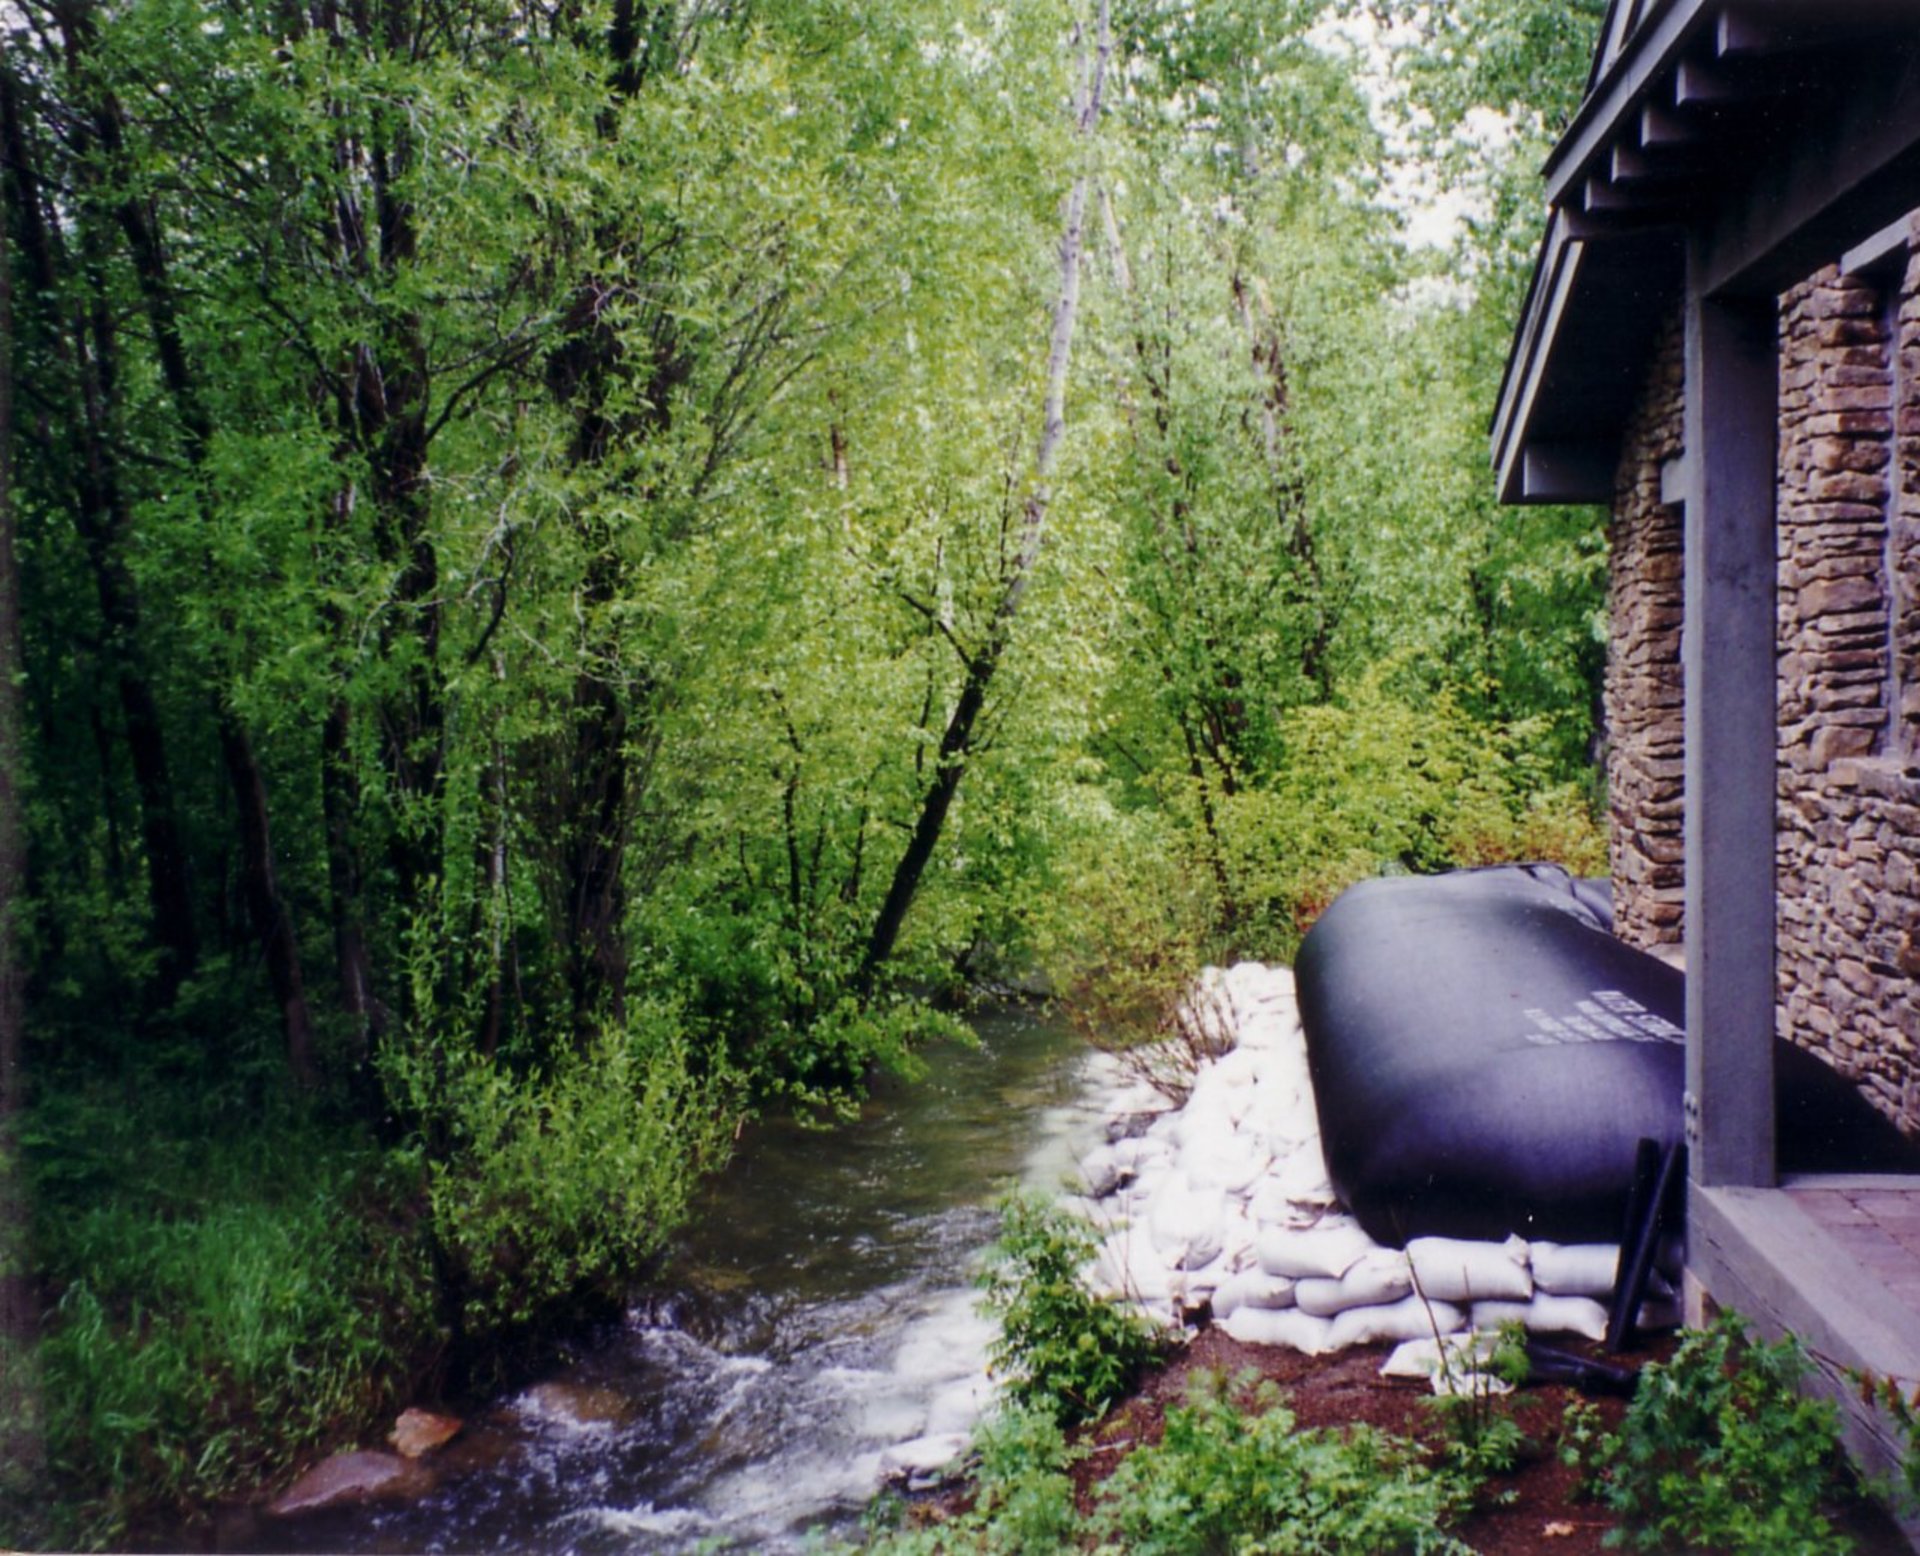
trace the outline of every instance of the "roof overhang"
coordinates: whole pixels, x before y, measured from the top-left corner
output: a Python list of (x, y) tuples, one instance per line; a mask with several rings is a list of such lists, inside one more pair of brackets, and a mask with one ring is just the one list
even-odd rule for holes
[[(1685, 283), (1688, 244), (1717, 265), (1724, 287), (1778, 288), (1841, 254), (1842, 248), (1920, 204), (1920, 23), (1914, 0), (1651, 0), (1612, 12), (1589, 94), (1543, 169), (1551, 213), (1490, 431), (1502, 502), (1607, 502), (1620, 441), (1656, 326)], [(1843, 207), (1853, 232), (1819, 248)]]

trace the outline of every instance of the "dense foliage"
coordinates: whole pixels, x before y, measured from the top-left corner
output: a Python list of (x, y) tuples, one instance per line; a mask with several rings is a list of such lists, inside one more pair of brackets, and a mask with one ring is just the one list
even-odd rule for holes
[(1132, 1448), (1111, 1475), (1097, 1483), (1091, 1512), (1076, 1507), (1070, 1470), (1089, 1450), (1067, 1442), (1057, 1422), (1045, 1411), (1017, 1408), (995, 1417), (980, 1434), (972, 1504), (964, 1513), (919, 1528), (881, 1534), (864, 1547), (873, 1556), (917, 1556), (922, 1553), (1095, 1551), (1160, 1556), (1314, 1552), (1334, 1556), (1460, 1556), (1469, 1549), (1447, 1529), (1470, 1508), (1479, 1481), (1455, 1470), (1433, 1467), (1414, 1443), (1365, 1427), (1303, 1429), (1272, 1385), (1231, 1390), (1222, 1379), (1200, 1379), (1186, 1403), (1169, 1407), (1160, 1440)]
[(1754, 1340), (1740, 1317), (1723, 1313), (1706, 1329), (1685, 1334), (1671, 1359), (1644, 1368), (1635, 1397), (1617, 1432), (1605, 1435), (1577, 1420), (1571, 1437), (1573, 1458), (1587, 1469), (1604, 1504), (1626, 1520), (1627, 1538), (1641, 1549), (1844, 1556), (1853, 1542), (1834, 1528), (1827, 1509), (1845, 1493), (1836, 1406), (1798, 1391), (1811, 1360), (1793, 1337), (1770, 1343)]
[(1039, 1411), (1067, 1427), (1100, 1415), (1132, 1386), (1155, 1351), (1154, 1336), (1144, 1320), (1127, 1307), (1104, 1300), (1089, 1290), (1084, 1278), (1098, 1248), (1092, 1229), (1044, 1196), (1029, 1193), (1012, 1195), (1000, 1204), (1000, 1235), (989, 1249), (980, 1279), (984, 1309), (997, 1322), (998, 1336), (989, 1355), (1004, 1395), (1018, 1407)]
[[(0, 722), (0, 819), (23, 824), (25, 885), (8, 888), (0, 973), (25, 975), (25, 1043), (0, 1001), (0, 1294), (39, 1312), (52, 1496), (64, 1538), (93, 1540), (268, 1472), (406, 1391), (419, 1368), (449, 1377), (652, 1259), (751, 1108), (830, 1109), (958, 1024), (946, 997), (1039, 964), (1089, 990), (1112, 968), (1286, 952), (1330, 892), (1358, 875), (1546, 853), (1593, 864), (1590, 771), (1602, 539), (1591, 514), (1505, 515), (1492, 507), (1481, 442), (1533, 219), (1527, 149), (1574, 94), (1593, 6), (1035, 1), (405, 0), (21, 0), (0, 12), (1, 534), (0, 627), (20, 719)], [(1409, 249), (1388, 190), (1412, 162), (1483, 197), (1451, 251)], [(1454, 129), (1523, 104), (1514, 139), (1460, 156)], [(18, 1126), (35, 1283), (13, 1280)], [(1352, 39), (1391, 21), (1391, 49)]]

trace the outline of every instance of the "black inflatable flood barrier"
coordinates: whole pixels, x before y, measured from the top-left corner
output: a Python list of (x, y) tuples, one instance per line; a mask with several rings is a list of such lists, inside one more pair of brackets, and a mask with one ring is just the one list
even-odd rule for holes
[[(1603, 883), (1581, 882), (1554, 866), (1512, 866), (1440, 876), (1372, 879), (1343, 892), (1307, 934), (1294, 968), (1326, 1162), (1335, 1192), (1373, 1239), (1397, 1247), (1416, 1235), (1619, 1242), (1641, 1140), (1668, 1148), (1682, 1140), (1684, 977), (1677, 969), (1614, 938)], [(1814, 1056), (1781, 1041), (1776, 1046), (1778, 1154), (1782, 1172), (1920, 1172), (1920, 1150), (1860, 1097), (1853, 1086)]]

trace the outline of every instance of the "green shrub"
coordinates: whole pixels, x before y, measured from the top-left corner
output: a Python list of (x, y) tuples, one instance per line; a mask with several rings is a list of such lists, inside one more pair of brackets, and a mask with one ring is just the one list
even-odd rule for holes
[(1575, 1420), (1569, 1457), (1588, 1468), (1603, 1502), (1627, 1522), (1612, 1538), (1648, 1549), (1713, 1552), (1715, 1556), (1822, 1556), (1849, 1551), (1852, 1542), (1831, 1528), (1822, 1507), (1843, 1492), (1835, 1407), (1796, 1392), (1809, 1363), (1802, 1348), (1790, 1337), (1773, 1345), (1752, 1342), (1743, 1319), (1724, 1313), (1707, 1329), (1686, 1334), (1670, 1361), (1644, 1368), (1636, 1395), (1616, 1433), (1596, 1433), (1589, 1417)]
[(1298, 1552), (1382, 1556), (1395, 1552), (1466, 1553), (1469, 1549), (1443, 1531), (1471, 1499), (1467, 1480), (1426, 1467), (1415, 1445), (1369, 1428), (1301, 1430), (1270, 1383), (1256, 1391), (1251, 1412), (1236, 1409), (1218, 1379), (1203, 1381), (1186, 1405), (1168, 1410), (1161, 1442), (1134, 1450), (1102, 1488), (1096, 1523), (1109, 1549), (1135, 1556), (1205, 1556), (1229, 1550), (1244, 1556)]
[[(514, 1076), (503, 1063), (476, 1055), (451, 1067), (450, 1079), (421, 1111), (446, 1139), (426, 1157), (429, 1224), (461, 1326), (468, 1339), (529, 1324), (554, 1306), (597, 1292), (611, 1294), (678, 1228), (699, 1175), (724, 1159), (739, 1116), (728, 1077), (695, 1077), (670, 1011), (648, 1007), (632, 1015), (624, 1027), (610, 1025), (584, 1048), (564, 1050), (541, 1079)], [(432, 1092), (423, 1066), (409, 1076), (416, 1096)]]
[(986, 1310), (999, 1321), (1000, 1333), (991, 1350), (992, 1367), (1003, 1377), (1009, 1399), (1043, 1411), (1065, 1426), (1099, 1415), (1131, 1386), (1156, 1348), (1151, 1332), (1137, 1316), (1092, 1294), (1080, 1274), (1093, 1257), (1097, 1244), (1086, 1225), (1042, 1195), (1010, 1194), (1000, 1205), (1001, 1231), (980, 1277)]

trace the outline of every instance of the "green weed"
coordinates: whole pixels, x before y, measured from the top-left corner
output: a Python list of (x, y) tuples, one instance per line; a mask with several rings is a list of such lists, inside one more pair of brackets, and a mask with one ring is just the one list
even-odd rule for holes
[(1645, 1367), (1634, 1399), (1616, 1433), (1600, 1432), (1590, 1411), (1571, 1417), (1565, 1455), (1588, 1471), (1601, 1500), (1625, 1522), (1609, 1539), (1649, 1549), (1699, 1551), (1724, 1556), (1837, 1556), (1851, 1549), (1851, 1541), (1831, 1528), (1823, 1509), (1843, 1492), (1835, 1406), (1801, 1396), (1796, 1388), (1808, 1365), (1804, 1351), (1792, 1337), (1771, 1345), (1752, 1341), (1744, 1319), (1724, 1313), (1708, 1328), (1686, 1334), (1670, 1360)]
[(1094, 1257), (1096, 1244), (1086, 1225), (1041, 1195), (1015, 1193), (1000, 1203), (1001, 1230), (980, 1277), (986, 1310), (1000, 1322), (990, 1358), (1013, 1403), (1045, 1411), (1064, 1427), (1098, 1415), (1129, 1388), (1154, 1352), (1154, 1337), (1140, 1318), (1088, 1291), (1080, 1274)]
[(1104, 1485), (1096, 1523), (1105, 1550), (1139, 1556), (1201, 1556), (1227, 1550), (1246, 1556), (1299, 1552), (1383, 1556), (1392, 1552), (1465, 1553), (1469, 1549), (1443, 1530), (1470, 1505), (1472, 1482), (1428, 1466), (1415, 1445), (1369, 1428), (1302, 1430), (1272, 1384), (1260, 1386), (1247, 1409), (1236, 1408), (1218, 1379), (1201, 1383), (1187, 1405), (1168, 1410), (1162, 1441), (1134, 1451)]

